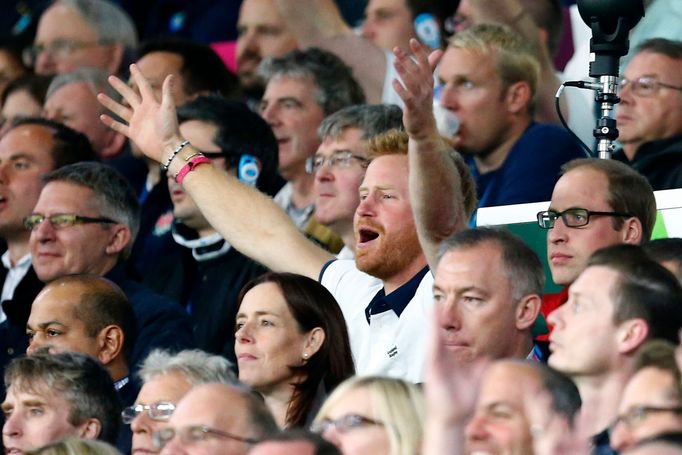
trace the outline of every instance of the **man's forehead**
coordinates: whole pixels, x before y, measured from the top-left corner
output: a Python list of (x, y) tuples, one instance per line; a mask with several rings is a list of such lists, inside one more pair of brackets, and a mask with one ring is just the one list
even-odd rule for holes
[(479, 400), (479, 407), (487, 407), (504, 404), (513, 407), (521, 407), (523, 403), (523, 396), (522, 392), (541, 387), (541, 383), (538, 372), (530, 366), (518, 361), (501, 360), (494, 363), (486, 370)]
[(83, 284), (75, 282), (71, 282), (67, 283), (48, 284), (39, 294), (35, 301), (40, 305), (48, 305), (58, 304), (64, 307), (71, 307), (78, 304), (82, 295), (88, 290)]
[(592, 298), (596, 295), (610, 294), (611, 288), (618, 282), (619, 274), (615, 269), (602, 265), (592, 265), (585, 268), (574, 282), (569, 286), (569, 295), (573, 297), (578, 297), (584, 300), (588, 300), (603, 305), (611, 303), (609, 302), (604, 302), (602, 298)]
[(555, 210), (565, 210), (569, 208), (584, 208), (594, 210), (610, 210), (609, 197), (609, 184), (607, 176), (601, 171), (587, 166), (582, 166), (570, 170), (564, 173), (559, 179), (556, 184), (552, 195), (550, 207)]
[[(55, 180), (47, 183), (42, 189), (34, 211), (47, 215), (53, 214), (74, 213), (84, 216), (97, 216), (98, 208), (96, 196), (92, 189), (82, 185), (73, 182), (60, 180)], [(88, 215), (89, 212), (93, 212), (92, 214)]]
[(9, 387), (7, 393), (7, 397), (13, 396), (15, 401), (48, 401), (59, 397), (59, 392), (52, 390), (45, 379), (34, 377), (15, 377)]
[(304, 98), (313, 98), (313, 90), (318, 88), (311, 75), (306, 75), (297, 77), (286, 75), (278, 75), (273, 77), (268, 81), (263, 98), (269, 98), (273, 101), (279, 98), (289, 97)]
[[(247, 404), (242, 394), (233, 387), (222, 384), (205, 384), (194, 388), (180, 400), (176, 410), (171, 418), (172, 423), (178, 425), (205, 424), (203, 425), (226, 427), (233, 420), (240, 420), (246, 412)], [(225, 422), (226, 418), (230, 422)]]
[(51, 41), (60, 39), (67, 40), (83, 40), (98, 39), (98, 32), (77, 12), (69, 6), (63, 3), (56, 3), (47, 9), (41, 17), (37, 31), (36, 42), (41, 42), (47, 37)]
[(649, 398), (661, 392), (674, 392), (674, 378), (671, 371), (653, 366), (647, 366), (636, 372), (631, 379), (628, 389), (632, 394), (632, 391), (643, 392)]
[(47, 100), (48, 103), (57, 94), (71, 93), (76, 92), (92, 96), (92, 99), (96, 97), (97, 92), (89, 83), (85, 81), (80, 80), (67, 83), (61, 86), (51, 94), (51, 96)]
[(682, 70), (682, 59), (676, 59), (654, 51), (644, 50), (635, 55), (625, 69), (624, 76), (632, 78), (632, 77), (651, 76), (660, 77), (664, 76), (669, 77), (682, 77), (679, 72)]
[(10, 129), (0, 141), (0, 154), (5, 155), (6, 158), (13, 154), (21, 153), (26, 155), (43, 154), (49, 154), (54, 144), (53, 132), (49, 127), (37, 124), (24, 124)]
[(326, 136), (318, 148), (318, 153), (327, 156), (339, 151), (351, 150), (356, 153), (366, 157), (368, 145), (366, 140), (362, 138), (363, 132), (358, 128), (350, 127), (345, 129), (336, 137)]
[[(452, 248), (443, 255), (438, 263), (435, 277), (435, 281), (441, 285), (448, 285), (455, 281), (459, 285), (470, 280), (472, 277), (479, 278), (486, 278), (493, 274), (500, 274), (495, 282), (486, 283), (494, 286), (498, 288), (500, 284), (500, 279), (507, 279), (500, 268), (503, 266), (502, 257), (502, 252), (499, 246), (492, 242), (483, 242), (474, 245)], [(472, 282), (470, 287), (476, 287), (483, 283), (479, 282)], [(481, 276), (484, 271), (485, 275)]]
[(392, 11), (402, 9), (408, 7), (406, 0), (368, 0), (366, 8), (366, 14), (375, 11), (379, 10)]
[(257, 25), (261, 24), (270, 26), (285, 27), (285, 23), (284, 20), (279, 13), (272, 0), (244, 0), (241, 6), (238, 19), (238, 25)]
[[(451, 45), (447, 47), (442, 59), (441, 72), (445, 69), (449, 69), (449, 72), (455, 74), (466, 74), (469, 72), (483, 72), (490, 73), (491, 76), (497, 75), (497, 70), (492, 64), (496, 55), (495, 50), (487, 48), (470, 48), (456, 47)], [(461, 66), (465, 61), (470, 64), (466, 66)]]

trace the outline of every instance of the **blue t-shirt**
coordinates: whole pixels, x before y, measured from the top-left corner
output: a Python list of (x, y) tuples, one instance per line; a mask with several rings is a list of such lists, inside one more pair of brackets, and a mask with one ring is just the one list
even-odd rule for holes
[(573, 159), (587, 157), (581, 148), (563, 128), (549, 124), (531, 123), (524, 133), (513, 146), (500, 169), (480, 175), (472, 155), (464, 155), (476, 182), (479, 201), (478, 207), (484, 207), (545, 201), (550, 200), (554, 186), (560, 176), (560, 169), (563, 164)]

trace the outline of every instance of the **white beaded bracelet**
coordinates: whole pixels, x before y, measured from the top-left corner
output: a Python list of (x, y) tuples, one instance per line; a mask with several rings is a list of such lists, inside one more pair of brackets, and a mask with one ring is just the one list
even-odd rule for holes
[(182, 149), (189, 144), (190, 144), (190, 140), (185, 140), (177, 146), (173, 153), (170, 156), (166, 162), (162, 167), (162, 168), (164, 172), (168, 171), (168, 169), (170, 165), (173, 160)]

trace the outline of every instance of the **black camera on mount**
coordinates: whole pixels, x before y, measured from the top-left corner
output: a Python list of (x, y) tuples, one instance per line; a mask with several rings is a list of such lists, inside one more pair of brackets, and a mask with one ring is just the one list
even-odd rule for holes
[(578, 9), (583, 20), (591, 29), (590, 52), (594, 54), (594, 60), (589, 63), (589, 76), (599, 79), (600, 87), (597, 91), (595, 99), (600, 105), (601, 116), (598, 120), (593, 134), (597, 141), (597, 151), (600, 158), (609, 159), (614, 148), (613, 142), (617, 139), (619, 133), (616, 127), (616, 122), (611, 113), (615, 106), (620, 100), (618, 96), (618, 82), (620, 58), (628, 53), (629, 47), (629, 32), (639, 21), (644, 15), (644, 9), (643, 0), (577, 0)]
[(592, 38), (590, 42), (590, 51), (595, 54), (595, 60), (590, 64), (589, 76), (597, 78), (604, 75), (618, 76), (619, 59), (628, 53), (629, 47), (629, 32), (639, 21), (644, 15), (644, 6), (642, 0), (577, 0), (578, 9), (583, 20), (590, 28), (592, 32)]

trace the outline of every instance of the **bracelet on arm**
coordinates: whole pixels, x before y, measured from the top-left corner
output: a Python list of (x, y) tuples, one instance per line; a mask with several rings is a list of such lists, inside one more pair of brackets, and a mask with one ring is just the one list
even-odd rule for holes
[(175, 174), (174, 178), (177, 183), (181, 185), (186, 175), (192, 171), (198, 166), (205, 163), (211, 163), (211, 160), (202, 154), (200, 153), (195, 153), (184, 160), (188, 162)]
[(164, 165), (162, 165), (163, 172), (167, 172), (171, 163), (176, 156), (182, 151), (184, 147), (190, 144), (190, 140), (184, 140), (184, 141), (180, 143), (169, 157)]

